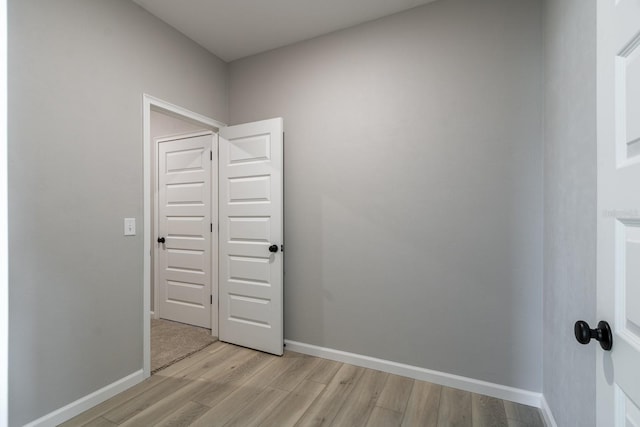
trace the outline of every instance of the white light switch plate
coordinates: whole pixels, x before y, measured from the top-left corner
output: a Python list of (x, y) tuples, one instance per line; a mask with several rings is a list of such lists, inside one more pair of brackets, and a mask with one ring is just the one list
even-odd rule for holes
[(136, 234), (136, 227), (135, 218), (124, 218), (124, 235), (127, 236), (135, 236)]

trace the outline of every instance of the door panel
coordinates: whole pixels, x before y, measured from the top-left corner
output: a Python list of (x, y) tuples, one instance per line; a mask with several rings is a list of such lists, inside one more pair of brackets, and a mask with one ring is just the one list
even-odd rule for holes
[(160, 317), (166, 319), (207, 328), (211, 328), (211, 305), (210, 301), (212, 272), (211, 187), (211, 158), (212, 134), (196, 136), (160, 142), (158, 150), (158, 235), (165, 238), (165, 243), (158, 246), (160, 305)]
[(613, 346), (611, 352), (597, 351), (597, 426), (640, 426), (640, 317), (640, 130), (638, 117), (640, 117), (640, 0), (598, 0), (598, 69), (597, 73), (598, 101), (598, 263), (597, 267), (598, 305), (598, 319), (608, 320), (613, 329)]
[[(224, 128), (220, 130), (219, 146), (220, 198), (219, 283), (220, 340), (279, 355), (283, 354), (283, 254), (279, 251), (283, 238), (283, 155), (282, 118), (263, 121)], [(279, 252), (271, 253), (268, 247), (276, 244)]]

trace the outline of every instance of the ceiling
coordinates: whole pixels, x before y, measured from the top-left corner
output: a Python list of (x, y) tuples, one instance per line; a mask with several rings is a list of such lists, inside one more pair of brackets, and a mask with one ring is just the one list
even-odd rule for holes
[(376, 19), (428, 3), (435, 0), (179, 0), (132, 0), (154, 15), (178, 30), (226, 62), (300, 41)]

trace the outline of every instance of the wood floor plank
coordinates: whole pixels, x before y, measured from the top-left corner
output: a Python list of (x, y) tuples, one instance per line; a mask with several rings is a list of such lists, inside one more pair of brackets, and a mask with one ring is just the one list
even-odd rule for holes
[(344, 364), (342, 366), (327, 385), (322, 393), (313, 403), (303, 415), (296, 426), (325, 426), (330, 425), (357, 381), (363, 374), (366, 369), (352, 365)]
[(192, 423), (190, 427), (207, 427), (220, 426), (231, 420), (236, 413), (241, 412), (244, 408), (249, 408), (252, 403), (265, 388), (257, 388), (253, 389), (245, 387), (240, 387), (227, 396), (217, 404)]
[(181, 407), (188, 403), (193, 395), (199, 393), (210, 384), (206, 381), (199, 379), (194, 381), (190, 381), (186, 386), (160, 399), (141, 411), (120, 424), (123, 427), (148, 426), (154, 426), (169, 417), (176, 409)]
[[(259, 398), (266, 399), (263, 393), (268, 387), (254, 387), (249, 384), (245, 384), (233, 392), (228, 395), (192, 424), (193, 427), (208, 427), (223, 426), (231, 421), (241, 413), (247, 411), (253, 411), (255, 401)], [(286, 395), (286, 392), (275, 389), (268, 389), (279, 393), (275, 394), (270, 392), (266, 393), (275, 395), (282, 394)]]
[(447, 387), (443, 387), (441, 391), (441, 396), (438, 417), (438, 427), (472, 427), (472, 397), (470, 392)]
[(206, 388), (191, 396), (191, 400), (212, 408), (230, 395), (244, 385), (252, 386), (248, 381), (252, 378), (274, 363), (278, 358), (274, 356), (265, 355), (264, 353), (257, 353), (255, 357), (250, 359), (236, 369), (227, 372), (220, 375), (211, 377), (207, 379), (208, 384)]
[(163, 398), (168, 396), (191, 383), (188, 379), (182, 378), (176, 378), (170, 377), (161, 382), (156, 386), (148, 390), (144, 393), (140, 394), (107, 412), (101, 416), (117, 424), (120, 424), (133, 417)]
[(283, 357), (275, 357), (273, 361), (266, 367), (254, 375), (250, 379), (250, 384), (255, 387), (261, 387), (263, 388), (270, 385), (274, 380), (276, 378), (283, 374), (290, 366), (292, 359)]
[[(253, 385), (249, 380), (253, 377), (260, 374), (263, 370), (268, 368), (278, 358), (272, 357), (270, 358), (261, 358), (249, 360), (245, 365), (240, 367), (234, 371), (229, 372), (225, 375), (216, 377), (209, 379), (207, 387), (191, 396), (191, 400), (212, 408), (237, 390), (242, 386), (264, 388), (263, 386)], [(245, 369), (249, 365), (252, 369)], [(253, 363), (257, 361), (261, 363)]]
[(415, 380), (413, 387), (401, 425), (404, 427), (416, 426), (431, 427), (437, 427), (438, 412), (441, 392), (441, 386), (423, 381)]
[(288, 359), (292, 359), (304, 357), (312, 357), (301, 353), (288, 350), (285, 350), (283, 354), (282, 358)]
[[(190, 381), (193, 372), (199, 372), (212, 365), (222, 367), (227, 366), (219, 361), (234, 354), (235, 348), (227, 348), (223, 352), (224, 346), (214, 342), (215, 350), (199, 352), (159, 372), (150, 378), (150, 382), (159, 382), (156, 386), (126, 401), (103, 414), (106, 419), (120, 424), (131, 418), (135, 417), (155, 404), (157, 400), (161, 400), (172, 395), (177, 398), (181, 397), (179, 390), (184, 386), (192, 383), (193, 390), (197, 390), (200, 384)], [(153, 399), (144, 398), (148, 394)], [(155, 416), (149, 418), (155, 420)], [(147, 418), (142, 416), (143, 420)]]
[(231, 420), (238, 413), (251, 406), (254, 400), (258, 398), (263, 391), (268, 388), (267, 386), (274, 378), (273, 372), (280, 373), (284, 371), (289, 362), (283, 358), (270, 359), (265, 367), (255, 374), (247, 379), (241, 384), (234, 384), (235, 390), (228, 393), (217, 393), (204, 396), (200, 395), (194, 396), (193, 400), (211, 407), (204, 415), (194, 422), (194, 426), (210, 427), (216, 425), (223, 425)]
[(396, 375), (389, 375), (381, 394), (379, 397), (376, 405), (389, 410), (403, 414), (406, 408), (413, 386), (414, 381), (413, 379)]
[[(157, 376), (179, 378), (197, 378), (201, 373), (205, 372), (213, 367), (218, 366), (221, 362), (235, 357), (237, 350), (234, 346), (230, 346), (227, 344), (220, 344), (216, 351), (212, 352), (204, 351), (199, 352), (155, 374)], [(189, 360), (193, 357), (195, 359)], [(182, 362), (185, 362), (183, 366)]]
[(533, 407), (505, 400), (504, 403), (506, 416), (509, 422), (509, 426), (516, 424), (511, 421), (517, 421), (525, 425), (533, 427), (543, 427), (544, 425), (538, 409)]
[(309, 374), (319, 361), (319, 359), (311, 356), (303, 356), (295, 359), (287, 369), (275, 378), (269, 385), (271, 387), (280, 389), (286, 391), (293, 391)]
[(185, 403), (193, 396), (198, 396), (203, 393), (216, 392), (221, 393), (221, 398), (231, 390), (217, 386), (224, 383), (213, 383), (215, 390), (211, 391), (212, 383), (207, 381), (199, 381), (199, 376), (203, 375), (212, 378), (228, 376), (233, 377), (236, 368), (251, 359), (259, 357), (256, 352), (240, 350), (231, 346), (212, 353), (207, 352), (207, 356), (198, 362), (166, 378), (167, 384), (161, 383), (149, 392), (147, 397), (141, 396), (134, 398), (106, 413), (102, 416), (111, 421), (129, 426), (146, 425), (152, 425), (167, 416), (175, 406), (179, 406)]
[(207, 380), (215, 379), (222, 380), (227, 383), (242, 382), (253, 375), (277, 357), (272, 355), (260, 352), (249, 352), (247, 356), (235, 357), (225, 362), (224, 367), (216, 369), (211, 369), (201, 374), (200, 378)]
[(367, 422), (366, 427), (399, 427), (401, 424), (403, 416), (403, 412), (398, 412), (385, 408), (378, 406), (376, 406), (371, 413)]
[(366, 425), (368, 418), (373, 410), (387, 380), (389, 374), (379, 371), (370, 369), (366, 369), (362, 376), (358, 380), (345, 402), (337, 414), (333, 422), (335, 425), (356, 427)]
[(313, 402), (322, 392), (327, 385), (308, 380), (303, 380), (289, 395), (286, 399), (279, 404), (271, 413), (267, 415), (259, 425), (261, 427), (287, 427), (294, 426), (301, 417)]
[(98, 417), (89, 422), (85, 424), (84, 423), (84, 427), (115, 427), (118, 425), (102, 417)]
[(309, 380), (323, 384), (327, 385), (342, 366), (342, 363), (326, 359), (318, 358), (319, 360), (318, 364), (312, 369), (307, 378)]
[(230, 344), (220, 341), (216, 341), (216, 342), (204, 348), (203, 351), (207, 352), (212, 353), (220, 349), (222, 347), (227, 346)]
[(185, 427), (190, 425), (197, 419), (210, 409), (209, 407), (202, 405), (198, 403), (189, 401), (172, 413), (165, 419), (152, 425), (155, 427)]
[(220, 350), (227, 345), (218, 341), (212, 344), (204, 349), (189, 356), (179, 361), (174, 364), (155, 373), (154, 375), (159, 375), (165, 377), (174, 376), (184, 370), (192, 367), (203, 360), (209, 357), (209, 355)]
[(156, 376), (152, 376), (119, 394), (65, 422), (58, 427), (75, 427), (85, 425), (96, 418), (122, 404), (140, 394), (141, 394), (154, 387), (165, 380), (165, 378)]
[(473, 427), (508, 427), (508, 424), (504, 404), (502, 400), (491, 397), (472, 393), (472, 423)]
[(533, 427), (544, 426), (544, 424), (536, 424), (534, 425), (511, 419), (507, 419), (507, 423), (508, 427)]
[(256, 427), (264, 419), (265, 415), (269, 413), (288, 397), (289, 392), (278, 389), (267, 387), (251, 403), (250, 410), (245, 410), (237, 412), (233, 418), (223, 425), (226, 427)]
[(175, 375), (176, 378), (181, 378), (196, 379), (202, 377), (210, 377), (215, 376), (233, 369), (239, 365), (247, 361), (255, 355), (255, 352), (245, 348), (228, 345), (218, 351), (211, 354), (200, 363)]

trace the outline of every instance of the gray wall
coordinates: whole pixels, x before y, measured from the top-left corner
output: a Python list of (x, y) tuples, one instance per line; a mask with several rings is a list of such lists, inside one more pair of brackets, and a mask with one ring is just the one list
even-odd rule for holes
[[(29, 422), (142, 368), (142, 315), (142, 267), (142, 191), (142, 97), (143, 91), (218, 120), (227, 121), (227, 65), (127, 0), (9, 0), (9, 173), (10, 327), (9, 366), (10, 424), (16, 426)], [(137, 237), (123, 237), (123, 217), (137, 217), (139, 231)]]
[(544, 394), (559, 426), (595, 426), (595, 378), (592, 374), (595, 364), (596, 346), (581, 346), (573, 336), (573, 323), (581, 318), (592, 324), (596, 323), (596, 99), (596, 0), (545, 0), (544, 5), (545, 72), (545, 97), (544, 216), (545, 220), (544, 241), (544, 307), (543, 372)]
[(285, 335), (288, 339), (367, 355), (535, 391), (541, 391), (542, 245), (542, 63), (541, 2), (537, 0), (443, 0), (391, 17), (230, 63), (230, 119), (233, 124), (276, 116), (284, 117), (286, 134), (285, 163), (286, 267), (285, 292)]
[(156, 111), (151, 111), (150, 118), (150, 128), (151, 138), (154, 139), (186, 133), (207, 130), (205, 127)]

